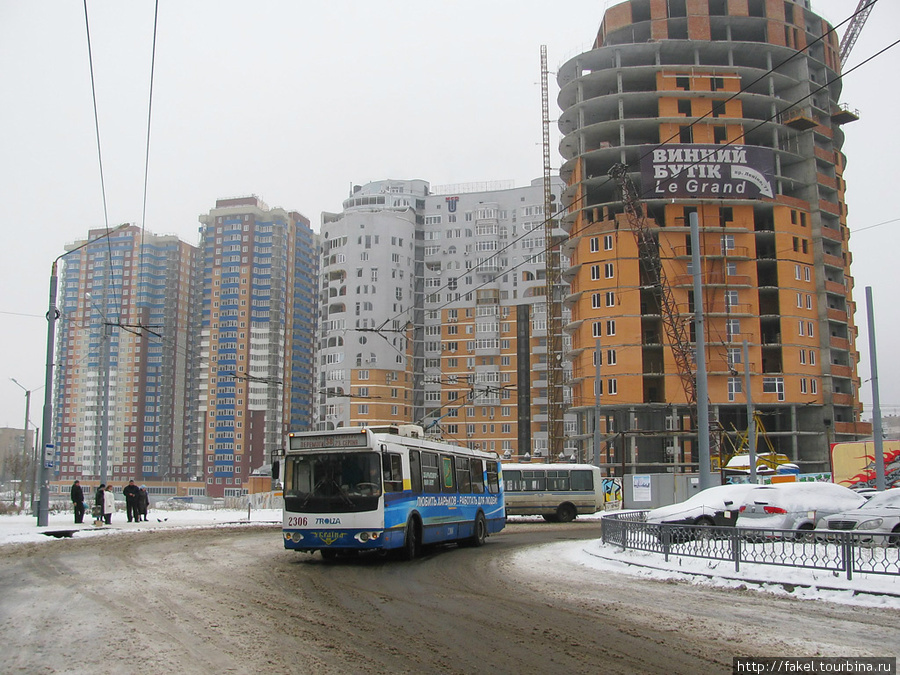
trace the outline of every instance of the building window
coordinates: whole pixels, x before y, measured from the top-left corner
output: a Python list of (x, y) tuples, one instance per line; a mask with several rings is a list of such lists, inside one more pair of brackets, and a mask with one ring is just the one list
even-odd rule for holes
[(589, 240), (590, 242), (590, 252), (594, 253), (599, 252), (599, 239), (596, 237), (594, 237)]
[(606, 332), (607, 336), (614, 336), (616, 333), (616, 320), (607, 320), (606, 325)]
[(605, 301), (606, 307), (615, 307), (615, 293), (612, 291), (610, 291), (605, 293)]
[(800, 378), (800, 393), (803, 394), (807, 394), (807, 379), (805, 378)]
[(740, 394), (742, 391), (742, 383), (740, 378), (736, 377), (728, 377), (728, 401), (733, 403), (736, 399), (736, 394)]
[(609, 251), (613, 250), (613, 235), (604, 235), (604, 250)]
[(785, 394), (784, 393), (784, 381), (782, 377), (763, 377), (763, 393), (776, 394), (778, 401), (784, 401)]
[(604, 267), (604, 274), (605, 278), (609, 279), (614, 278), (614, 267), (613, 263), (606, 263)]
[(592, 265), (590, 269), (591, 280), (600, 280), (600, 265)]
[(726, 335), (729, 340), (733, 340), (737, 336), (740, 334), (740, 321), (737, 319), (727, 319), (726, 322)]
[(616, 350), (612, 349), (607, 350), (607, 360), (606, 365), (611, 366), (616, 365), (617, 361), (617, 355)]
[(592, 309), (598, 309), (602, 307), (602, 294), (598, 292), (599, 293), (593, 293), (591, 297), (592, 305)]
[(607, 395), (613, 395), (617, 394), (617, 380), (614, 378), (608, 380)]
[(592, 334), (594, 338), (602, 337), (602, 321), (596, 321), (592, 323)]

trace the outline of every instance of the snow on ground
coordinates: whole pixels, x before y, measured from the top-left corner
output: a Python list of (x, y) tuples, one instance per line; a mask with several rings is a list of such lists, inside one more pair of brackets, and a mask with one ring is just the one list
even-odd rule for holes
[(24, 515), (0, 515), (0, 546), (13, 543), (52, 541), (54, 537), (48, 533), (74, 530), (74, 536), (80, 538), (102, 536), (177, 527), (187, 528), (210, 527), (241, 524), (260, 525), (280, 524), (282, 520), (282, 511), (277, 509), (250, 510), (248, 520), (248, 510), (211, 509), (205, 510), (186, 509), (164, 510), (151, 508), (146, 522), (128, 523), (124, 510), (112, 515), (112, 525), (95, 527), (89, 512), (85, 516), (83, 524), (74, 524), (73, 513), (50, 514), (47, 527), (36, 527), (36, 517)]
[[(553, 543), (555, 553), (570, 564), (612, 574), (621, 574), (655, 580), (677, 580), (722, 588), (745, 589), (809, 600), (824, 600), (845, 604), (900, 609), (900, 576), (854, 573), (852, 580), (846, 579), (846, 574), (827, 571), (743, 563), (737, 573), (732, 562), (699, 559), (672, 555), (667, 563), (662, 555), (605, 545), (599, 540)], [(74, 525), (72, 513), (51, 514), (48, 527), (37, 527), (34, 516), (0, 516), (0, 546), (15, 543), (52, 541), (54, 537), (45, 533), (74, 530), (77, 538), (115, 535), (171, 528), (196, 528), (240, 525), (271, 525), (281, 523), (282, 513), (279, 509), (261, 509), (249, 511), (221, 509), (199, 510), (167, 510), (151, 509), (148, 522), (128, 523), (123, 512), (114, 514), (112, 526), (93, 527), (89, 513), (83, 525)], [(517, 560), (527, 563), (530, 556), (537, 558), (545, 555), (534, 549), (517, 554)], [(539, 517), (509, 517), (509, 523), (543, 522)], [(580, 516), (579, 520), (599, 520), (601, 513), (590, 516)]]

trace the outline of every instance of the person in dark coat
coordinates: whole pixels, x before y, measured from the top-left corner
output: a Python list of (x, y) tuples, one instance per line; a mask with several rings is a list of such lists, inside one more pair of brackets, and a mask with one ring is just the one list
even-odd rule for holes
[(134, 480), (130, 480), (128, 484), (122, 491), (126, 501), (127, 521), (130, 522), (138, 522), (140, 518), (138, 507), (139, 488), (135, 485)]
[(74, 510), (74, 520), (75, 524), (82, 524), (85, 512), (84, 495), (82, 487), (80, 485), (80, 481), (75, 480), (71, 488), (70, 495)]
[(139, 520), (148, 521), (147, 517), (149, 504), (149, 496), (145, 485), (142, 485), (139, 490), (137, 501), (138, 505), (138, 512)]
[(97, 525), (103, 521), (103, 512), (104, 502), (105, 484), (101, 483), (97, 489), (94, 500), (94, 509), (92, 510), (92, 514), (95, 518), (94, 524)]

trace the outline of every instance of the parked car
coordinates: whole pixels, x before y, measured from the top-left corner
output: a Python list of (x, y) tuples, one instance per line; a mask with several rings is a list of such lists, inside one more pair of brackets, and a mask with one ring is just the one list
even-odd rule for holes
[(648, 512), (646, 519), (648, 523), (733, 526), (737, 518), (739, 508), (744, 502), (745, 496), (757, 485), (746, 483), (740, 483), (712, 487), (701, 491), (682, 502), (656, 508)]
[(837, 530), (850, 530), (873, 534), (869, 541), (876, 540), (884, 541), (894, 546), (900, 545), (900, 488), (893, 488), (885, 491), (878, 492), (857, 509), (834, 514), (821, 518), (818, 523), (818, 529)]
[(747, 494), (736, 523), (737, 528), (794, 530), (800, 532), (815, 529), (817, 522), (824, 517), (858, 508), (865, 503), (866, 499), (849, 488), (831, 483), (819, 482), (790, 482), (756, 487)]

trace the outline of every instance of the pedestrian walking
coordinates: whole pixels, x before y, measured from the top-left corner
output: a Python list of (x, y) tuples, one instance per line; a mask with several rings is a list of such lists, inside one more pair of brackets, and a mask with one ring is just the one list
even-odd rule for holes
[(135, 485), (134, 480), (129, 480), (128, 485), (123, 489), (123, 493), (126, 503), (127, 518), (128, 522), (138, 522), (140, 519), (138, 508), (138, 504), (139, 488)]
[(115, 511), (115, 499), (111, 483), (110, 485), (106, 485), (103, 495), (103, 516), (105, 524), (110, 525), (112, 516)]
[(92, 509), (92, 516), (94, 519), (94, 524), (95, 526), (103, 524), (103, 510), (105, 490), (105, 484), (101, 483), (98, 487), (95, 493), (94, 502)]
[(149, 496), (145, 485), (142, 485), (139, 490), (138, 501), (138, 512), (139, 520), (147, 521), (148, 519)]
[(85, 512), (84, 493), (79, 481), (75, 480), (71, 488), (70, 493), (71, 501), (73, 502), (74, 516), (74, 520), (75, 524), (82, 524)]

